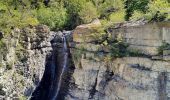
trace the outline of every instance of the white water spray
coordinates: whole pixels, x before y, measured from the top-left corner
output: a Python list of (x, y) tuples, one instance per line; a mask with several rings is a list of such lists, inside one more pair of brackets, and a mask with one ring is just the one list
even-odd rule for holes
[(53, 99), (51, 100), (55, 100), (59, 93), (61, 85), (62, 77), (66, 68), (68, 56), (68, 50), (66, 41), (66, 37), (67, 36), (63, 35), (62, 40), (64, 44), (63, 49), (64, 56), (64, 60), (62, 69), (61, 73), (59, 77), (58, 85), (57, 86), (57, 90), (55, 95)]

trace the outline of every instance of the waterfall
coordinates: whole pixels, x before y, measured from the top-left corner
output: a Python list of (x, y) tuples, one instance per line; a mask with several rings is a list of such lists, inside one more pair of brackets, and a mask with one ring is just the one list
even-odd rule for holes
[[(66, 72), (66, 69), (68, 69), (67, 64), (68, 66), (69, 60), (68, 58), (69, 54), (69, 49), (67, 47), (67, 43), (66, 36), (70, 34), (65, 34), (63, 33), (62, 37), (54, 37), (53, 41), (51, 41), (52, 46), (53, 50), (50, 56), (47, 56), (46, 61), (46, 66), (45, 71), (43, 77), (41, 81), (32, 94), (31, 100), (56, 100), (60, 99), (61, 96), (59, 96), (61, 88), (62, 88), (63, 78)], [(62, 39), (62, 47), (61, 49), (61, 42), (57, 41), (54, 40)], [(60, 45), (56, 45), (59, 44), (60, 44)]]
[(66, 37), (64, 34), (62, 38), (63, 44), (63, 51), (64, 55), (63, 59), (64, 57), (63, 65), (61, 73), (59, 77), (58, 85), (57, 86), (57, 90), (55, 95), (53, 99), (51, 100), (55, 100), (59, 93), (61, 85), (62, 77), (66, 68), (68, 56), (68, 50), (66, 41)]

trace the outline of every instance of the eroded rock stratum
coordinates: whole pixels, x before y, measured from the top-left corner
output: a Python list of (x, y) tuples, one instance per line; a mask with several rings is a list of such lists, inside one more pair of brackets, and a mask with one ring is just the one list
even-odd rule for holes
[[(115, 58), (111, 60), (106, 59), (109, 51), (106, 46), (104, 47), (100, 45), (94, 43), (93, 41), (89, 42), (89, 40), (83, 42), (79, 40), (76, 42), (80, 42), (72, 50), (73, 54), (82, 48), (85, 49), (79, 56), (77, 60), (77, 54), (74, 60), (75, 64), (75, 69), (73, 75), (74, 82), (75, 86), (74, 88), (70, 88), (69, 94), (67, 95), (66, 100), (170, 100), (170, 66), (168, 48), (167, 50), (163, 50), (163, 54), (161, 55), (158, 54), (158, 48), (163, 45), (164, 42), (169, 43), (169, 27), (165, 22), (164, 24), (160, 23), (155, 24), (149, 24), (140, 26), (126, 27), (115, 29), (110, 29), (109, 32), (111, 40), (115, 39), (120, 36), (124, 42), (129, 44), (128, 50), (136, 50), (145, 55), (128, 55), (125, 57), (119, 58)], [(80, 32), (76, 37), (77, 38), (82, 36)], [(82, 33), (85, 37), (87, 32), (83, 33)]]
[[(0, 67), (0, 98), (6, 98), (10, 100), (25, 97), (30, 98), (35, 89), (40, 83), (44, 73), (45, 68), (50, 68), (50, 66), (46, 66), (50, 60), (49, 58), (54, 54), (57, 60), (56, 66), (62, 63), (60, 52), (63, 45), (61, 36), (64, 34), (69, 34), (66, 38), (69, 49), (69, 57), (67, 69), (64, 74), (60, 91), (58, 98), (66, 100), (170, 100), (170, 77), (169, 46), (170, 41), (169, 36), (170, 27), (168, 23), (158, 23), (141, 25), (128, 27), (126, 26), (119, 28), (110, 28), (107, 30), (107, 34), (98, 34), (94, 32), (101, 26), (99, 22), (90, 24), (79, 26), (74, 31), (52, 32), (45, 26), (39, 26), (35, 28), (27, 28), (23, 30), (14, 30), (13, 34), (25, 33), (24, 35), (20, 35), (6, 39), (8, 47), (7, 54), (5, 55), (1, 55), (1, 65), (5, 67)], [(22, 44), (21, 48), (17, 47)], [(98, 37), (100, 36), (105, 36), (102, 38)], [(49, 75), (50, 71), (46, 71)]]

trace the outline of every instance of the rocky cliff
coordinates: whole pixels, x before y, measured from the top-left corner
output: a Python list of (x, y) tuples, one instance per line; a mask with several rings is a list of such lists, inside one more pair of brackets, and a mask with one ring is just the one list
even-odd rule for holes
[(16, 29), (12, 32), (8, 38), (3, 38), (4, 46), (5, 49), (1, 50), (1, 55), (0, 53), (1, 58), (0, 63), (1, 61), (0, 74), (0, 99), (12, 100), (16, 100), (20, 99), (22, 100), (27, 98), (30, 96), (34, 89), (39, 83), (43, 75), (45, 68), (46, 57), (49, 55), (52, 49), (50, 41), (54, 38), (54, 32), (50, 32), (50, 31), (47, 26), (36, 26), (38, 27), (31, 28), (27, 28), (20, 30), (21, 29)]
[(115, 57), (111, 59), (107, 56), (112, 52), (109, 46), (105, 46), (94, 43), (94, 39), (86, 39), (86, 37), (89, 37), (89, 33), (92, 33), (92, 29), (84, 31), (79, 31), (83, 28), (85, 29), (88, 27), (79, 27), (74, 31), (73, 36), (74, 42), (76, 42), (76, 46), (72, 50), (72, 52), (75, 64), (75, 69), (73, 74), (74, 84), (69, 90), (69, 94), (64, 98), (67, 100), (169, 100), (170, 98), (170, 77), (170, 66), (168, 49), (164, 50), (162, 55), (158, 54), (159, 48), (165, 43), (163, 42), (169, 43), (169, 25), (166, 23), (156, 23), (152, 24), (149, 24), (137, 26), (129, 27), (125, 27), (113, 29), (109, 29), (107, 33), (109, 40), (119, 39), (125, 43), (129, 43), (126, 51), (134, 52), (131, 54), (127, 54), (119, 58)]
[[(58, 78), (53, 78), (50, 73), (57, 72), (53, 75), (59, 78), (63, 61), (62, 47), (63, 49), (62, 36), (64, 34), (71, 34), (66, 37), (69, 57), (66, 69), (62, 78), (61, 87), (57, 98), (60, 100), (170, 100), (170, 72), (169, 51), (170, 47), (169, 30), (169, 23), (155, 23), (142, 25), (126, 26), (119, 28), (110, 28), (104, 31), (98, 30), (102, 25), (98, 22), (93, 23), (79, 26), (71, 32), (70, 31), (56, 32), (52, 32), (45, 26), (38, 26), (34, 28), (26, 28), (22, 30), (16, 29), (12, 32), (10, 38), (2, 38), (6, 45), (4, 50), (1, 49), (0, 86), (0, 99), (6, 99), (8, 100), (29, 98), (33, 95), (33, 100), (38, 100), (39, 96), (43, 99), (47, 98), (40, 95), (41, 93), (46, 93), (45, 88), (50, 87), (51, 81), (54, 85), (58, 83)], [(50, 65), (52, 61), (52, 56), (56, 66), (55, 71), (51, 70), (52, 66)], [(36, 88), (41, 91), (35, 92)], [(42, 87), (41, 84), (45, 84)]]

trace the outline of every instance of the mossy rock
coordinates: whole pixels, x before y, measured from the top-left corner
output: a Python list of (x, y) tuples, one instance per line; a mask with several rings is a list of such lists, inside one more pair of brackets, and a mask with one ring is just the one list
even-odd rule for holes
[(76, 28), (73, 32), (73, 41), (76, 42), (91, 42), (96, 40), (93, 36), (92, 38), (92, 34), (97, 32), (96, 31), (96, 30), (101, 28), (101, 24), (99, 20), (97, 21), (95, 21), (89, 24), (84, 24), (76, 27)]

